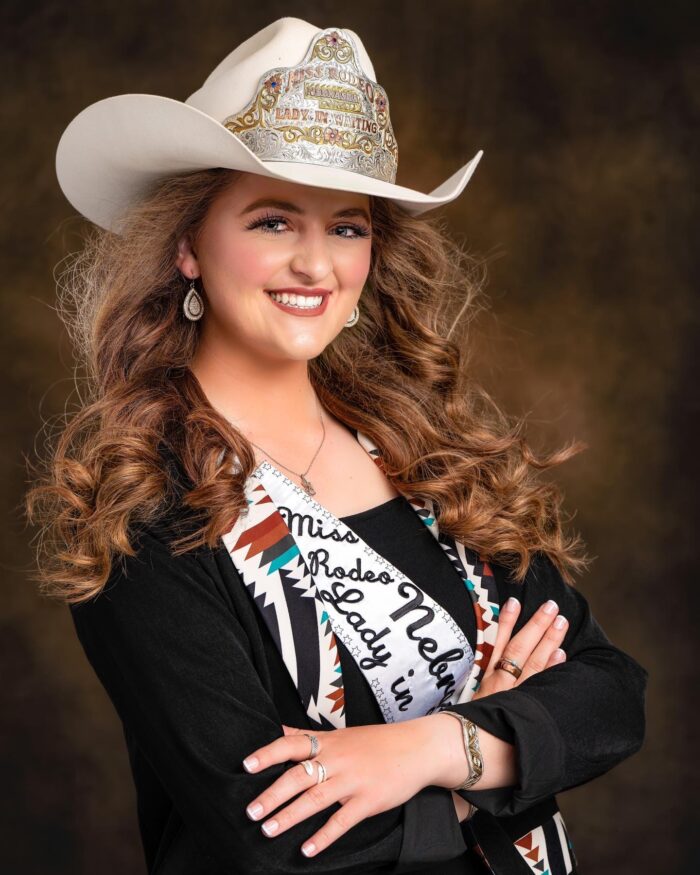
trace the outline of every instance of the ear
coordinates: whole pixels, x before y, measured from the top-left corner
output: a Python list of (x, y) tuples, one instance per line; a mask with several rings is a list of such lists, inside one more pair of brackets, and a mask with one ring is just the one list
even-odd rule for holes
[(182, 274), (189, 279), (198, 277), (201, 273), (196, 255), (193, 248), (189, 235), (185, 234), (179, 239), (177, 247), (178, 253), (176, 260), (176, 265)]

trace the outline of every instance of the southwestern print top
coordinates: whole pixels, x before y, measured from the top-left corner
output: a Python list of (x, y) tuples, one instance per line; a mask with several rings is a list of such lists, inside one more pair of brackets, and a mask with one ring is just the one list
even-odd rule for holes
[[(609, 641), (579, 591), (567, 585), (544, 554), (535, 558), (523, 585), (514, 583), (497, 563), (474, 566), (474, 580), (497, 607), (513, 594), (523, 603), (516, 630), (550, 597), (570, 622), (564, 644), (568, 661), (530, 678), (514, 689), (471, 702), (466, 682), (485, 639), (478, 634), (480, 602), (415, 507), (402, 496), (339, 522), (421, 592), (433, 618), (442, 617), (453, 642), (465, 641), (461, 656), (453, 660), (452, 684), (412, 697), (430, 709), (452, 685), (448, 706), (518, 748), (518, 782), (514, 787), (459, 792), (480, 809), (468, 824), (458, 823), (449, 789), (428, 787), (399, 807), (361, 822), (317, 857), (306, 859), (299, 847), (339, 807), (338, 803), (271, 839), (245, 813), (245, 806), (291, 764), (275, 766), (253, 776), (240, 765), (244, 755), (282, 735), (280, 723), (313, 729), (319, 725), (309, 712), (320, 703), (285, 661), (279, 629), (258, 605), (266, 601), (239, 572), (226, 544), (173, 558), (167, 543), (190, 524), (182, 507), (137, 534), (137, 555), (116, 562), (105, 590), (94, 601), (70, 608), (81, 643), (123, 723), (138, 800), (138, 816), (148, 872), (163, 875), (230, 875), (234, 873), (360, 873), (415, 872), (430, 875), (473, 873), (563, 875), (576, 871), (576, 856), (554, 795), (597, 777), (638, 750), (644, 737), (646, 669)], [(351, 639), (335, 635), (329, 618), (321, 616), (335, 647), (342, 684), (342, 726), (386, 722), (395, 712), (376, 692)], [(334, 726), (340, 710), (321, 711)], [(399, 707), (411, 685), (399, 683)], [(396, 676), (407, 679), (403, 664)]]

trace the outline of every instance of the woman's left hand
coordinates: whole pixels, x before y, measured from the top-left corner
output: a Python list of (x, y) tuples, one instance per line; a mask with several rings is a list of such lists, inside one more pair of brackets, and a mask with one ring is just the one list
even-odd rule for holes
[[(256, 768), (247, 770), (256, 773), (272, 765), (292, 760), (298, 762), (273, 782), (269, 788), (250, 802), (247, 808), (248, 816), (256, 803), (263, 807), (254, 819), (268, 818), (262, 824), (264, 834), (273, 837), (338, 801), (343, 806), (332, 814), (324, 825), (304, 843), (302, 850), (308, 857), (317, 854), (362, 820), (400, 805), (432, 782), (431, 769), (440, 764), (424, 754), (430, 747), (431, 724), (422, 717), (390, 724), (372, 724), (326, 731), (316, 731), (283, 726), (284, 736), (252, 752), (244, 762), (255, 756), (259, 762)], [(300, 762), (309, 758), (311, 741), (303, 732), (316, 735), (319, 742), (318, 752), (311, 761), (313, 769), (310, 777)], [(318, 759), (326, 769), (326, 780), (317, 785)], [(266, 831), (265, 827), (273, 822), (278, 823), (273, 832)], [(294, 797), (298, 797), (280, 811), (275, 810)], [(311, 843), (315, 846), (309, 853), (305, 850)]]

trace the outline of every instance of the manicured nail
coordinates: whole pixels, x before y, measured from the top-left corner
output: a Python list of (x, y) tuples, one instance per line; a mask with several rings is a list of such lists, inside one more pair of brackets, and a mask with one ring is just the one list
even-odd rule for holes
[(556, 629), (562, 629), (566, 625), (567, 619), (562, 615), (558, 615), (553, 624)]
[(258, 819), (262, 813), (263, 807), (260, 803), (256, 803), (253, 805), (247, 807), (246, 811), (249, 817), (254, 820)]
[(309, 842), (302, 846), (301, 851), (307, 856), (311, 856), (315, 852), (316, 848), (315, 844), (313, 842)]
[(277, 830), (279, 825), (276, 820), (273, 819), (268, 821), (262, 825), (262, 829), (267, 836), (274, 834)]
[(556, 612), (558, 608), (558, 606), (556, 602), (550, 599), (545, 605), (543, 609), (545, 613), (550, 615)]
[(254, 770), (259, 766), (259, 762), (257, 757), (251, 757), (243, 760), (243, 765), (246, 769), (246, 770), (250, 772)]
[(553, 655), (553, 659), (558, 662), (562, 661), (565, 657), (565, 653), (563, 649), (558, 649), (556, 650), (555, 650)]
[(515, 612), (519, 604), (519, 600), (511, 596), (506, 602), (504, 608), (505, 612)]

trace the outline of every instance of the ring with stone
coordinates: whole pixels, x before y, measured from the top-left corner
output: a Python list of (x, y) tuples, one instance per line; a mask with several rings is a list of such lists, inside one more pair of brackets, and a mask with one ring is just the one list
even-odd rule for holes
[(517, 679), (519, 678), (522, 673), (522, 669), (517, 662), (507, 657), (503, 656), (497, 661), (495, 668), (497, 669), (501, 669), (509, 673)]
[(318, 753), (319, 749), (319, 745), (318, 736), (307, 733), (301, 733), (310, 739), (311, 743), (311, 750), (309, 755), (312, 759)]

